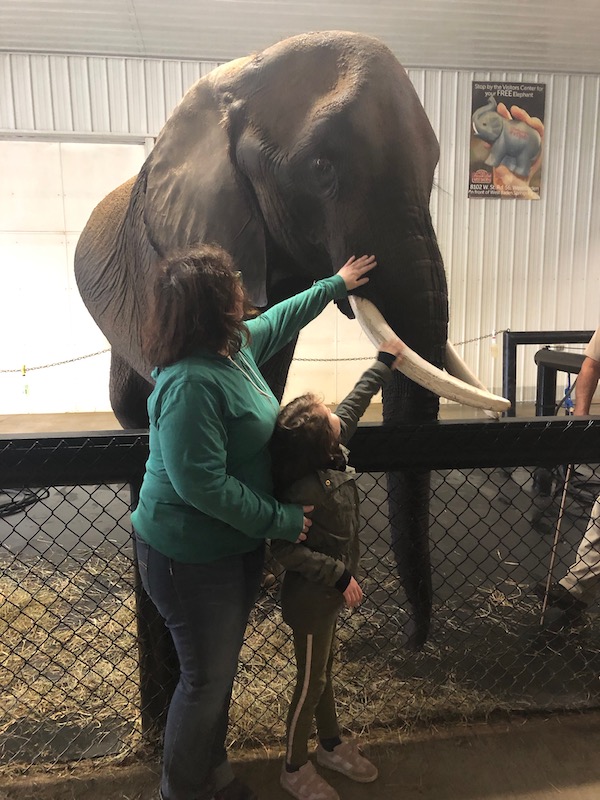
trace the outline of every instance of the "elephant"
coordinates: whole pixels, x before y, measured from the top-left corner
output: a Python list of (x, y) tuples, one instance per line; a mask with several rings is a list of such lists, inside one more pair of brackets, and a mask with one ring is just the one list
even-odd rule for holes
[(495, 97), (491, 95), (487, 104), (475, 110), (472, 116), (473, 131), (475, 136), (492, 145), (490, 152), (486, 159), (485, 164), (494, 168), (503, 165), (520, 177), (525, 178), (529, 176), (531, 168), (541, 150), (541, 138), (538, 132), (524, 122), (504, 118), (497, 111), (497, 103)]
[[(165, 124), (139, 174), (109, 194), (93, 212), (79, 240), (75, 255), (75, 275), (82, 299), (112, 346), (110, 396), (115, 415), (125, 428), (147, 427), (146, 400), (151, 389), (150, 364), (144, 363), (139, 334), (148, 307), (150, 278), (163, 257), (201, 241), (217, 242), (232, 254), (252, 302), (260, 310), (310, 286), (315, 280), (332, 274), (351, 254), (374, 253), (379, 264), (358, 294), (338, 304), (346, 315), (355, 315), (376, 344), (392, 332), (405, 342), (404, 374), (397, 372), (383, 394), (384, 424), (436, 420), (440, 395), (499, 413), (509, 403), (487, 392), (447, 343), (448, 305), (445, 271), (428, 209), (439, 150), (437, 139), (407, 74), (391, 51), (377, 39), (356, 33), (333, 31), (294, 36), (259, 53), (221, 65), (190, 88)], [(405, 471), (389, 475), (391, 534), (399, 575), (408, 602), (407, 646), (420, 648), (428, 636), (432, 603), (428, 536), (429, 472)], [(280, 399), (293, 353), (293, 344), (270, 361), (263, 372)]]

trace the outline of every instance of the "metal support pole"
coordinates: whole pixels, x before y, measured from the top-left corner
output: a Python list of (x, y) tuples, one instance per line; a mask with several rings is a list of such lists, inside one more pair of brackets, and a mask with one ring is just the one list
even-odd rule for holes
[(549, 368), (542, 364), (538, 364), (537, 371), (537, 381), (535, 411), (535, 416), (554, 416), (556, 401), (557, 373), (555, 369)]
[(570, 463), (567, 468), (564, 482), (562, 492), (560, 505), (551, 552), (550, 561), (546, 580), (544, 597), (541, 610), (540, 625), (544, 624), (544, 617), (547, 606), (556, 556), (557, 549), (560, 536), (561, 527), (571, 474), (572, 466)]

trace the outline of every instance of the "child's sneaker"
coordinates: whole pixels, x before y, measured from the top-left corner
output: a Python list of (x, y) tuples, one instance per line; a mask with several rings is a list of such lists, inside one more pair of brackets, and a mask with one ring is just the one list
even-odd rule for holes
[(340, 800), (339, 796), (335, 789), (331, 786), (317, 773), (313, 764), (309, 761), (298, 770), (293, 772), (288, 772), (284, 764), (282, 768), (280, 779), (280, 785), (288, 792), (299, 800)]
[(362, 755), (356, 742), (346, 741), (338, 745), (331, 751), (327, 751), (319, 744), (316, 751), (318, 764), (341, 773), (357, 782), (366, 783), (374, 781), (378, 776), (378, 768)]

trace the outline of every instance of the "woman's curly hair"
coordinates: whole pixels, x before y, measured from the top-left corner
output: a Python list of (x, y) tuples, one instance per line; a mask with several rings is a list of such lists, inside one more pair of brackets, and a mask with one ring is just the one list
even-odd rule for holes
[(255, 313), (248, 301), (230, 255), (218, 245), (202, 244), (188, 251), (178, 253), (167, 259), (160, 265), (152, 290), (151, 307), (142, 332), (142, 351), (149, 364), (163, 368), (190, 355), (201, 347), (213, 352), (237, 352), (248, 333), (243, 321), (239, 319), (236, 311), (242, 299), (245, 317)]
[(271, 450), (273, 477), (276, 496), (280, 496), (285, 489), (301, 478), (320, 469), (331, 467), (338, 468), (343, 460), (339, 442), (331, 427), (328, 417), (322, 413), (322, 403), (316, 395), (308, 393), (293, 400), (283, 407), (278, 416), (271, 442)]

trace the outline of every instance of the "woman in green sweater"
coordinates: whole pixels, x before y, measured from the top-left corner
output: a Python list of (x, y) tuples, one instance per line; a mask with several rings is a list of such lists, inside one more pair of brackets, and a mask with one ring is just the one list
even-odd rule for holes
[(274, 500), (268, 445), (280, 407), (258, 369), (328, 305), (369, 280), (366, 273), (376, 265), (374, 257), (351, 258), (335, 276), (315, 283), (312, 287), (244, 323), (247, 301), (229, 255), (216, 246), (201, 246), (193, 251), (165, 262), (154, 287), (154, 304), (145, 329), (143, 345), (147, 360), (154, 365), (155, 387), (148, 401), (150, 451), (137, 509), (132, 514), (142, 584), (171, 632), (180, 663), (180, 678), (169, 708), (165, 732), (160, 797), (165, 800), (250, 800), (256, 796), (233, 775), (224, 750), (230, 698), (247, 619), (260, 586), (266, 537), (302, 542), (310, 525), (310, 507)]

